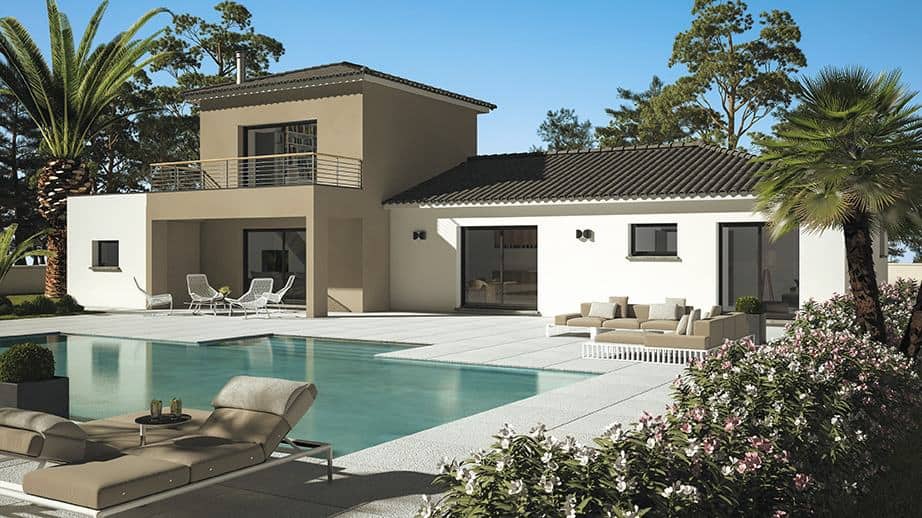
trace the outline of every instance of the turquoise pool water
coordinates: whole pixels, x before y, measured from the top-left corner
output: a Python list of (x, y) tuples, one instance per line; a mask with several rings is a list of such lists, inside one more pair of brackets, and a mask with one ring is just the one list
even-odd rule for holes
[(401, 349), (398, 345), (288, 337), (254, 338), (201, 346), (130, 339), (69, 335), (54, 335), (0, 340), (0, 352), (16, 342), (31, 341), (49, 346), (55, 354), (57, 374), (70, 377), (70, 413), (76, 419), (94, 419), (147, 409), (150, 399), (182, 398), (185, 407), (209, 409), (211, 399), (230, 377), (241, 374), (313, 381), (318, 386), (318, 400), (306, 417), (296, 426), (293, 436), (333, 443), (336, 456), (349, 453), (591, 377), (591, 374), (471, 366), (374, 358), (375, 354)]

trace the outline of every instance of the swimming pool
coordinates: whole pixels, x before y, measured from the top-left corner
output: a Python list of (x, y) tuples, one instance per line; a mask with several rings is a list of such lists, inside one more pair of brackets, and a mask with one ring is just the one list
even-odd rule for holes
[(55, 354), (57, 374), (70, 377), (70, 412), (74, 419), (94, 419), (147, 409), (151, 399), (181, 398), (185, 407), (209, 409), (211, 399), (230, 377), (241, 374), (313, 381), (319, 387), (317, 403), (295, 428), (294, 437), (332, 442), (336, 456), (349, 453), (591, 377), (592, 374), (449, 364), (376, 358), (375, 354), (402, 349), (400, 345), (279, 336), (244, 339), (205, 345), (74, 335), (52, 335), (0, 340), (0, 352), (15, 343), (30, 341), (49, 346)]

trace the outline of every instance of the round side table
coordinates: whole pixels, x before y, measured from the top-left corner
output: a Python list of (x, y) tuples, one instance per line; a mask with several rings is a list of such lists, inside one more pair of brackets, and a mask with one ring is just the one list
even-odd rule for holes
[(139, 425), (139, 440), (140, 446), (146, 445), (145, 432), (145, 428), (165, 428), (178, 426), (191, 420), (191, 416), (188, 414), (172, 415), (174, 414), (164, 414), (156, 417), (149, 415), (142, 416), (135, 419), (135, 423)]

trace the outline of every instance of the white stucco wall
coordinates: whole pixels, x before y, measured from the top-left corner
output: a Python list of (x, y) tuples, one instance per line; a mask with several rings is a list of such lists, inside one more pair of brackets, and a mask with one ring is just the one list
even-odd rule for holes
[[(148, 239), (146, 194), (126, 194), (77, 197), (68, 199), (67, 251), (68, 292), (82, 304), (91, 308), (144, 308), (145, 302), (143, 295), (136, 289), (131, 277), (136, 277), (143, 288), (146, 284)], [(119, 240), (119, 271), (92, 271), (92, 242), (99, 240)]]
[[(686, 297), (689, 305), (706, 308), (718, 303), (719, 265), (719, 223), (764, 221), (764, 216), (752, 213), (749, 200), (603, 202), (575, 205), (501, 206), (438, 208), (394, 207), (390, 209), (391, 227), (390, 266), (391, 304), (392, 310), (450, 311), (460, 305), (461, 262), (460, 257), (460, 228), (469, 226), (537, 225), (538, 229), (538, 310), (546, 315), (575, 311), (580, 302), (605, 299), (614, 295), (627, 295), (633, 303), (661, 302), (665, 297)], [(844, 288), (844, 253), (840, 232), (821, 236), (805, 234), (800, 235), (801, 302), (808, 297), (824, 298)], [(678, 262), (650, 262), (629, 260), (629, 226), (634, 223), (677, 223)], [(594, 241), (580, 241), (575, 238), (575, 229), (592, 229), (595, 234)], [(427, 240), (412, 241), (413, 230), (427, 230)]]

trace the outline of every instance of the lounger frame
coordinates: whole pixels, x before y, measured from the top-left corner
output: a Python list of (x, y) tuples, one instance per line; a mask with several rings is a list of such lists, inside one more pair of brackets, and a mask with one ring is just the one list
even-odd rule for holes
[[(327, 463), (327, 480), (330, 484), (333, 478), (332, 465), (332, 444), (291, 438), (286, 437), (269, 458), (262, 463), (203, 480), (120, 504), (102, 509), (94, 509), (25, 493), (21, 485), (0, 480), (0, 495), (31, 503), (43, 507), (71, 512), (93, 517), (111, 516), (197, 490), (267, 469), (305, 457), (324, 455)], [(45, 463), (41, 460), (0, 451), (0, 456), (21, 458)], [(275, 456), (276, 453), (285, 454), (282, 456)]]
[(558, 325), (559, 324), (548, 323), (545, 329), (545, 336), (548, 338), (555, 335), (569, 333), (588, 333), (591, 341), (595, 341), (595, 337), (604, 329), (599, 327)]

